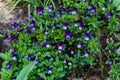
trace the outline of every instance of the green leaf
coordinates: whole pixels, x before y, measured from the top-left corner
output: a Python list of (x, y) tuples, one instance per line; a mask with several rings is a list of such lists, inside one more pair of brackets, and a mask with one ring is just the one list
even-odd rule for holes
[(120, 11), (120, 4), (117, 9), (117, 11)]
[(33, 69), (36, 63), (34, 62), (32, 62), (27, 65), (27, 66), (22, 69), (18, 76), (16, 80), (27, 80), (27, 78), (29, 74)]
[(113, 0), (113, 5), (116, 7), (118, 7), (120, 3), (120, 0)]
[(7, 59), (7, 58), (6, 54), (2, 53), (0, 53), (0, 57), (5, 60)]
[(120, 42), (118, 42), (114, 44), (115, 47), (120, 46)]
[(3, 36), (4, 35), (0, 34), (0, 38), (3, 38)]

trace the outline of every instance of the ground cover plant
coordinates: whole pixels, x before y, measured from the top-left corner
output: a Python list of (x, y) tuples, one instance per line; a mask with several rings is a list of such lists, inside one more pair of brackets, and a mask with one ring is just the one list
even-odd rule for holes
[(120, 44), (119, 39), (119, 35), (120, 25), (118, 16), (119, 10), (118, 6), (119, 0), (117, 2), (110, 0), (98, 0), (100, 1), (94, 0), (57, 0), (59, 1), (51, 0), (45, 0), (43, 1), (39, 0), (33, 1), (35, 0), (25, 0), (29, 5), (28, 11), (29, 17), (28, 19), (20, 23), (13, 22), (9, 31), (4, 35), (4, 39), (10, 39), (12, 47), (9, 51), (5, 53), (1, 53), (0, 55), (4, 60), (2, 69), (0, 73), (3, 80), (69, 80), (74, 77), (81, 77), (85, 75), (87, 70), (93, 69), (97, 67), (100, 69), (99, 73), (99, 77), (101, 80), (105, 80), (106, 74), (110, 77), (116, 80), (120, 80), (120, 50), (119, 46)]

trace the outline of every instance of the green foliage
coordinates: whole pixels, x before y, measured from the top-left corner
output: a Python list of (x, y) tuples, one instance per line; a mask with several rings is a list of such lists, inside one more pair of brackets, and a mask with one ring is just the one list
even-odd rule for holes
[(18, 80), (28, 80), (28, 76), (29, 74), (33, 69), (35, 65), (35, 62), (32, 62), (30, 63), (21, 70), (17, 78), (15, 79)]
[(120, 64), (114, 64), (111, 68), (110, 72), (108, 73), (112, 76), (110, 77), (116, 80), (120, 80), (120, 73), (119, 75), (120, 71)]
[[(20, 29), (18, 23), (14, 23), (14, 26), (12, 23), (12, 29), (8, 31), (8, 35), (9, 35), (8, 39), (10, 39), (12, 47), (11, 48), (6, 54), (0, 54), (0, 58), (1, 57), (6, 61), (4, 61), (2, 70), (1, 74), (3, 79), (6, 80), (12, 80), (10, 79), (15, 78), (18, 80), (36, 80), (39, 78), (43, 78), (46, 80), (61, 80), (66, 77), (66, 78), (71, 77), (72, 73), (73, 73), (77, 74), (74, 76), (80, 76), (85, 73), (85, 68), (87, 67), (88, 69), (95, 68), (96, 64), (100, 66), (101, 70), (101, 77), (103, 77), (103, 68), (105, 61), (102, 61), (104, 57), (104, 54), (106, 55), (108, 59), (114, 59), (115, 63), (119, 63), (119, 59), (120, 55), (114, 54), (108, 54), (108, 51), (114, 48), (111, 52), (111, 53), (115, 53), (116, 47), (118, 47), (120, 43), (119, 42), (115, 42), (110, 38), (107, 44), (105, 40), (105, 42), (101, 44), (101, 41), (104, 41), (104, 37), (102, 40), (102, 36), (108, 37), (109, 36), (114, 36), (115, 39), (117, 39), (115, 36), (119, 30), (119, 28), (120, 22), (119, 24), (118, 19), (116, 16), (116, 11), (114, 10), (116, 2), (114, 1), (113, 0), (113, 4), (105, 1), (106, 0), (101, 0), (98, 2), (95, 0), (83, 2), (84, 1), (72, 0), (60, 0), (57, 2), (54, 0), (23, 0), (29, 4), (28, 9), (29, 7), (29, 13), (28, 11), (29, 17), (27, 21), (28, 22), (22, 22), (20, 25)], [(7, 63), (10, 61), (12, 65), (10, 65), (11, 67), (7, 69), (9, 66)], [(110, 71), (110, 74), (114, 74), (114, 70), (112, 67), (113, 72)], [(107, 7), (103, 8), (103, 4), (104, 2)], [(100, 63), (96, 63), (96, 59), (99, 60)], [(80, 41), (84, 42), (79, 45), (78, 45)], [(78, 21), (77, 25), (75, 25), (75, 21)], [(113, 77), (117, 79), (119, 77), (114, 77), (116, 74)], [(51, 11), (48, 9), (52, 7)], [(58, 22), (57, 26), (54, 24)], [(101, 47), (105, 45), (105, 46), (107, 48)], [(103, 53), (103, 51), (107, 52)], [(69, 35), (66, 34), (69, 33)], [(61, 5), (59, 6), (56, 5)], [(18, 35), (17, 37), (15, 36)]]

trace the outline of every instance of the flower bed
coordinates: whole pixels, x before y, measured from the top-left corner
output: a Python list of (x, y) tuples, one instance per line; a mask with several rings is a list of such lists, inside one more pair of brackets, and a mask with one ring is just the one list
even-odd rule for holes
[[(119, 42), (118, 36), (119, 28), (120, 25), (117, 16), (116, 6), (115, 8), (110, 0), (106, 1), (102, 0), (98, 2), (96, 1), (87, 1), (83, 0), (79, 1), (75, 0), (76, 1), (63, 0), (64, 2), (58, 1), (60, 2), (53, 2), (53, 0), (50, 3), (46, 2), (46, 4), (41, 3), (37, 0), (35, 2), (31, 0), (31, 2), (28, 2), (34, 7), (27, 20), (21, 23), (17, 23), (15, 22), (11, 24), (11, 29), (4, 35), (4, 39), (9, 39), (11, 40), (11, 44), (12, 46), (10, 50), (4, 54), (1, 54), (1, 57), (5, 60), (2, 68), (1, 75), (4, 80), (59, 80), (63, 80), (63, 79), (67, 80), (73, 77), (80, 77), (84, 76), (86, 70), (90, 70), (96, 68), (97, 66), (100, 70), (99, 71), (100, 75), (99, 77), (104, 80), (106, 76), (104, 76), (105, 72), (105, 71), (109, 72), (110, 77), (114, 78), (118, 80), (120, 79), (119, 71), (120, 73), (120, 61)], [(55, 6), (57, 3), (58, 7)]]

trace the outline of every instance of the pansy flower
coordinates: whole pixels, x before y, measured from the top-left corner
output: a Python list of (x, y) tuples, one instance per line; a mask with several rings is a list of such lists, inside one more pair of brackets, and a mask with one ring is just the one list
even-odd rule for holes
[(86, 19), (88, 20), (90, 18), (90, 14), (86, 14)]
[(22, 31), (25, 33), (32, 34), (33, 32), (28, 28), (27, 28)]
[(89, 4), (88, 7), (88, 8), (92, 13), (96, 13), (96, 7), (94, 7), (94, 6)]
[(57, 11), (55, 17), (58, 18), (62, 16), (62, 11), (58, 11), (58, 13)]
[(42, 16), (44, 12), (44, 11), (43, 7), (37, 7), (37, 11), (38, 15)]
[(44, 32), (43, 30), (44, 34), (48, 35), (48, 32), (49, 28), (45, 28)]
[(34, 56), (36, 55), (30, 54), (29, 53), (28, 58), (30, 61), (35, 61), (36, 57)]
[(45, 47), (49, 48), (51, 46), (50, 43), (51, 42), (43, 42), (42, 48), (43, 47), (44, 48)]
[(30, 26), (32, 29), (33, 30), (37, 29), (36, 28), (35, 21), (33, 20), (31, 21), (30, 22)]
[(59, 54), (63, 54), (63, 50), (59, 50)]
[(75, 52), (73, 48), (70, 49), (70, 53), (71, 55), (75, 54)]
[(88, 41), (88, 39), (89, 41), (91, 37), (91, 33), (85, 33), (84, 35), (84, 39)]
[(80, 22), (78, 28), (80, 31), (84, 26), (83, 22)]
[(50, 75), (52, 74), (53, 66), (50, 66), (47, 71), (47, 74)]
[(113, 16), (113, 12), (111, 11), (109, 11), (107, 17), (109, 19)]
[(72, 8), (71, 11), (72, 14), (75, 15), (77, 14), (77, 8)]
[(84, 51), (84, 56), (87, 57), (90, 55), (90, 52), (87, 50)]
[(79, 48), (80, 48), (84, 45), (83, 41), (80, 41), (77, 46)]
[(111, 66), (113, 65), (113, 60), (108, 60), (108, 65)]
[(63, 29), (66, 30), (68, 29), (68, 23), (64, 22), (62, 24)]
[(17, 54), (12, 54), (12, 60), (15, 61), (17, 60), (18, 56)]
[(49, 75), (53, 74), (52, 73), (52, 70), (48, 70), (47, 73)]
[(12, 49), (11, 53), (14, 54), (15, 54), (16, 50), (16, 48), (15, 48), (13, 49)]
[(57, 45), (59, 50), (63, 50), (64, 46), (64, 43), (62, 42), (58, 42)]
[(10, 60), (6, 65), (6, 69), (9, 70), (12, 66), (12, 64)]
[(78, 21), (74, 21), (74, 26), (77, 27), (78, 27), (79, 23)]
[(66, 40), (70, 40), (70, 39), (72, 35), (73, 34), (69, 31), (67, 31), (66, 30), (65, 35)]
[(54, 25), (56, 28), (60, 27), (60, 23), (56, 23), (55, 21)]
[(37, 47), (38, 43), (39, 42), (35, 42), (34, 45), (34, 47)]
[(68, 64), (70, 66), (72, 66), (72, 62), (69, 61)]
[(107, 6), (104, 2), (102, 5), (102, 10), (104, 10), (108, 7)]
[(66, 61), (65, 59), (63, 62), (64, 65), (67, 65), (68, 63), (67, 59)]
[(35, 61), (37, 65), (39, 62), (39, 60), (37, 59)]
[(17, 27), (17, 23), (15, 22), (14, 21), (11, 25), (11, 29), (13, 30)]
[(54, 56), (50, 57), (50, 61), (53, 62), (54, 61), (54, 57), (52, 57)]
[(50, 12), (54, 10), (53, 4), (52, 6), (49, 6), (48, 8), (48, 12)]

